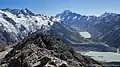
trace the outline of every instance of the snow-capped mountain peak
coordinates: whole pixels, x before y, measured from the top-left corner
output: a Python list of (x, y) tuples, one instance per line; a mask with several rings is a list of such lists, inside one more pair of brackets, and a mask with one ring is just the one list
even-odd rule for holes
[(66, 10), (62, 13), (70, 13), (72, 11), (68, 10)]
[(36, 14), (33, 13), (29, 10), (27, 8), (23, 9), (13, 9), (8, 8), (4, 9), (0, 9), (2, 11), (7, 12), (11, 12), (12, 14), (19, 15), (19, 14), (30, 15), (34, 16)]
[[(0, 32), (1, 30), (0, 35), (2, 38), (0, 38), (0, 42), (2, 40), (8, 42), (6, 41), (10, 42), (8, 40), (18, 41), (20, 38), (24, 38), (26, 36), (30, 33), (32, 33), (36, 31), (37, 30), (43, 29), (48, 30), (49, 30), (50, 26), (51, 26), (55, 23), (53, 22), (59, 22), (59, 19), (58, 19), (54, 17), (51, 17), (53, 18), (43, 15), (39, 14), (39, 15), (32, 13), (30, 10), (26, 9), (20, 9), (22, 10), (18, 9), (11, 9), (8, 8), (4, 9), (0, 9)], [(8, 33), (10, 34), (6, 36), (6, 37), (2, 35), (7, 34), (5, 33), (9, 34)], [(11, 38), (12, 39), (7, 39), (7, 38)]]

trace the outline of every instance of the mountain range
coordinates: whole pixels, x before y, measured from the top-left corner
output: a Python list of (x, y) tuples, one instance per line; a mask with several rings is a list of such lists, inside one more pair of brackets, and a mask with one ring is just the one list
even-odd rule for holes
[(120, 39), (119, 35), (120, 31), (119, 33), (120, 27), (119, 23), (120, 21), (120, 14), (112, 13), (108, 13), (106, 12), (100, 16), (88, 16), (82, 15), (72, 12), (69, 10), (65, 10), (64, 12), (56, 15), (56, 17), (58, 17), (62, 20), (63, 24), (72, 28), (73, 29), (77, 30), (78, 32), (85, 31), (89, 32), (91, 34), (91, 38), (94, 42), (95, 41), (99, 42), (100, 41), (105, 43), (109, 45), (110, 46), (117, 47), (118, 49), (120, 45), (118, 44), (120, 43), (119, 40)]
[[(3, 45), (9, 45), (17, 42), (36, 31), (41, 30), (46, 33), (52, 35), (53, 35), (63, 40), (65, 43), (70, 44), (88, 43), (101, 42), (102, 42), (108, 45), (106, 46), (115, 47), (119, 47), (119, 27), (119, 21), (120, 15), (115, 13), (105, 13), (100, 16), (87, 16), (78, 14), (70, 11), (71, 10), (66, 10), (62, 13), (60, 13), (55, 16), (48, 16), (41, 14), (36, 14), (27, 9), (11, 9), (7, 8), (5, 9), (0, 9), (0, 44)], [(91, 38), (89, 39), (87, 39), (81, 36), (79, 32), (83, 32), (81, 31), (86, 31), (90, 33), (91, 34)]]

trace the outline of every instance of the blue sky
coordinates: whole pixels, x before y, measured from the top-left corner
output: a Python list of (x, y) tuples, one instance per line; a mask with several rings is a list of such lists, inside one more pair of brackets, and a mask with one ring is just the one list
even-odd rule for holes
[(87, 15), (99, 15), (105, 12), (111, 12), (120, 13), (120, 0), (1, 0), (0, 3), (0, 8), (18, 8), (22, 9), (27, 8), (32, 11), (36, 13), (42, 13), (48, 15), (56, 15), (54, 14), (59, 13), (63, 12), (63, 11), (68, 9), (74, 12), (76, 12), (80, 14)]

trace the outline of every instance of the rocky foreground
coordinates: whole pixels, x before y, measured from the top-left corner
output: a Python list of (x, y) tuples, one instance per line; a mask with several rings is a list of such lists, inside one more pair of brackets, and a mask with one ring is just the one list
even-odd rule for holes
[(101, 67), (103, 66), (99, 63), (88, 57), (81, 55), (77, 53), (71, 48), (70, 48), (61, 41), (61, 40), (51, 36), (44, 34), (40, 32), (36, 32), (29, 36), (24, 39), (15, 45), (11, 51), (7, 54), (6, 55), (5, 57), (0, 60), (0, 67)]

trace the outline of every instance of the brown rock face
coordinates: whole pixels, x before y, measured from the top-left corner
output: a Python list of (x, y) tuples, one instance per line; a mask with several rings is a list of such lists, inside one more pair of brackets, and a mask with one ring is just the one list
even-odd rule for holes
[(102, 65), (92, 59), (81, 55), (77, 53), (71, 48), (70, 48), (67, 46), (60, 40), (54, 37), (44, 34), (40, 32), (36, 32), (29, 36), (24, 39), (18, 43), (13, 48), (1, 61), (0, 59), (0, 67), (102, 67)]

